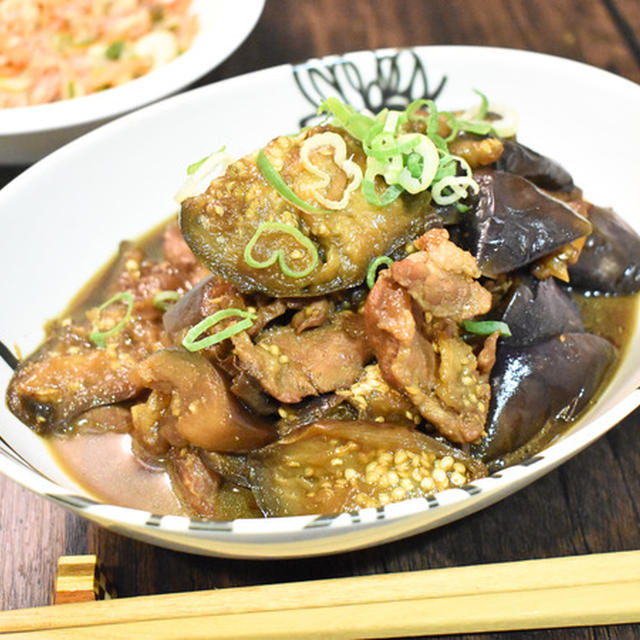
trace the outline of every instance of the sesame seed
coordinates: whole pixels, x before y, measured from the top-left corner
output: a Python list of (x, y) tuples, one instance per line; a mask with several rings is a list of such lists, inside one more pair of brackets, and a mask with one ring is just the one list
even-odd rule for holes
[(421, 480), (420, 484), (420, 488), (426, 491), (431, 491), (435, 488), (435, 484), (433, 479), (430, 477), (425, 477)]
[(381, 505), (385, 505), (390, 503), (390, 498), (388, 494), (386, 493), (380, 493), (378, 496), (378, 500)]
[(456, 486), (462, 486), (466, 481), (464, 476), (456, 472), (455, 472), (451, 474), (450, 479), (451, 484), (455, 485)]
[(463, 474), (466, 472), (466, 468), (464, 464), (460, 462), (454, 462), (453, 467), (454, 471)]
[(414, 487), (414, 483), (408, 478), (403, 478), (400, 482), (400, 486), (408, 492), (412, 490)]
[(345, 469), (344, 474), (345, 479), (350, 480), (355, 479), (359, 476), (358, 472), (354, 469), (350, 467)]
[(343, 465), (343, 460), (340, 458), (332, 458), (330, 461), (330, 465), (333, 466), (338, 466)]
[(373, 460), (366, 465), (365, 470), (366, 473), (372, 473), (377, 470), (378, 464), (375, 460)]
[(398, 501), (403, 499), (406, 495), (406, 491), (401, 487), (395, 487), (391, 493), (391, 496), (394, 501)]
[(440, 461), (440, 468), (446, 471), (450, 470), (453, 466), (454, 462), (454, 459), (450, 456), (444, 456)]

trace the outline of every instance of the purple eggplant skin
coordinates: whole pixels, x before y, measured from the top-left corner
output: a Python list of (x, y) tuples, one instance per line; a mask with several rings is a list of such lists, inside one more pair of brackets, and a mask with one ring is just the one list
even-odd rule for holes
[(627, 295), (640, 291), (640, 236), (621, 218), (612, 209), (593, 206), (588, 213), (594, 230), (586, 241), (577, 263), (569, 268), (570, 284), (574, 287), (584, 291), (623, 295)]
[(498, 170), (518, 175), (530, 181), (540, 188), (548, 190), (568, 192), (572, 191), (575, 187), (572, 177), (562, 166), (553, 160), (536, 152), (516, 141), (507, 140), (503, 142), (503, 153), (495, 165)]
[(464, 248), (470, 251), (476, 259), (483, 275), (493, 278), (520, 268), (580, 237), (591, 234), (591, 224), (562, 202), (539, 190), (534, 184), (519, 176), (500, 171), (480, 170), (473, 174), (480, 188), (475, 208), (465, 217), (463, 235)]
[(610, 342), (596, 335), (587, 333), (566, 333), (546, 341), (526, 346), (500, 348), (491, 376), (492, 397), (486, 428), (486, 435), (479, 444), (471, 446), (472, 456), (488, 462), (514, 451), (528, 442), (550, 421), (555, 422), (558, 429), (583, 409), (598, 389), (609, 366), (616, 356), (616, 349)]
[(584, 332), (584, 325), (579, 308), (566, 291), (552, 278), (540, 280), (525, 273), (514, 285), (508, 294), (501, 320), (508, 324), (512, 336), (504, 339), (502, 344), (511, 347), (526, 345), (545, 340), (563, 333)]

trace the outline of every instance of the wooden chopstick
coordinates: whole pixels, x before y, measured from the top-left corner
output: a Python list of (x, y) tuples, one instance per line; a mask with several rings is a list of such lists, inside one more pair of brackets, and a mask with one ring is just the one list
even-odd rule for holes
[(622, 552), (325, 580), (129, 598), (104, 602), (81, 603), (14, 611), (0, 612), (0, 630), (13, 638), (75, 639), (88, 637), (113, 640), (152, 637), (156, 640), (214, 638), (218, 639), (335, 638), (373, 638), (627, 623), (640, 622), (640, 551)]

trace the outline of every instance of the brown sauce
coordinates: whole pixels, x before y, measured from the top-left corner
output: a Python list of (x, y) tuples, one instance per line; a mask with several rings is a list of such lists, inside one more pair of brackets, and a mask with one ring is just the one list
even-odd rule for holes
[[(69, 434), (48, 437), (48, 445), (53, 456), (68, 476), (88, 493), (103, 502), (170, 515), (191, 515), (172, 490), (170, 477), (159, 460), (157, 467), (147, 466), (131, 452), (131, 437), (125, 433), (93, 431), (75, 427)], [(611, 341), (619, 350), (618, 359), (609, 369), (601, 387), (602, 391), (617, 369), (636, 326), (638, 296), (586, 296), (574, 293), (574, 298), (582, 313), (586, 331), (599, 335)], [(99, 271), (74, 298), (63, 316), (75, 316), (103, 300), (105, 288), (116, 258)], [(515, 463), (534, 454), (558, 438), (566, 428), (559, 429), (557, 422), (544, 428), (527, 444), (497, 461), (491, 466), (495, 469)], [(231, 517), (260, 517), (255, 507), (246, 507), (233, 492), (238, 490), (231, 485), (221, 493)], [(160, 258), (164, 222), (141, 238), (137, 243), (152, 260)], [(589, 406), (598, 399), (596, 394)]]
[(127, 434), (108, 432), (104, 433), (81, 433), (68, 436), (54, 436), (47, 439), (48, 446), (53, 456), (69, 477), (91, 495), (101, 501), (126, 507), (141, 509), (164, 515), (186, 515), (186, 512), (173, 492), (168, 475), (163, 469), (144, 466), (131, 450), (131, 437)]

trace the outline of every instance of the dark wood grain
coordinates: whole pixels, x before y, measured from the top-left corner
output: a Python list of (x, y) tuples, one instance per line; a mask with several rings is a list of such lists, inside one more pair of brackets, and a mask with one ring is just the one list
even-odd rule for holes
[[(362, 0), (348, 3), (331, 0), (269, 0), (262, 18), (248, 42), (224, 64), (204, 79), (204, 83), (238, 74), (253, 69), (303, 60), (310, 57), (363, 49), (438, 44), (463, 44), (528, 49), (583, 61), (640, 82), (640, 62), (635, 59), (603, 0), (465, 0)], [(638, 27), (638, 0), (610, 0), (623, 7), (625, 16)]]
[[(440, 529), (380, 547), (322, 558), (290, 561), (241, 561), (193, 556), (161, 549), (127, 539), (76, 517), (26, 491), (4, 477), (0, 478), (0, 610), (48, 604), (56, 560), (61, 554), (98, 553), (123, 596), (345, 576), (640, 548), (640, 412), (636, 412), (594, 445), (539, 481), (488, 509)], [(526, 49), (582, 60), (640, 83), (640, 60), (632, 43), (640, 35), (640, 1), (634, 0), (378, 0), (268, 0), (261, 21), (247, 42), (221, 66), (200, 81), (200, 85), (261, 68), (349, 50), (427, 44), (478, 44)], [(566, 639), (581, 638), (606, 639), (640, 638), (640, 625), (498, 634), (500, 638)], [(20, 168), (0, 168), (0, 187), (20, 172)], [(471, 635), (464, 638), (485, 638), (489, 635)]]

